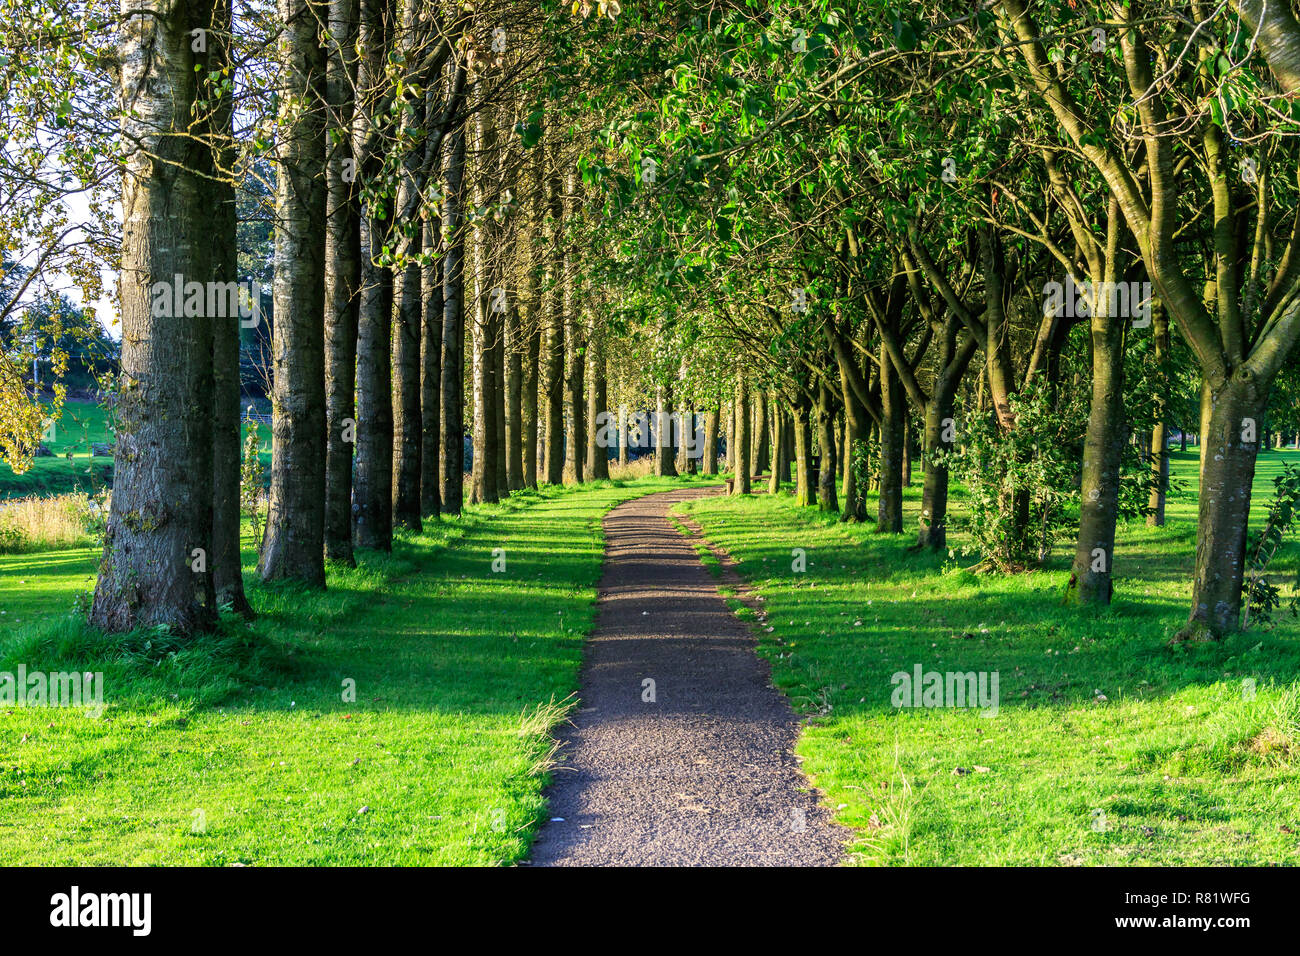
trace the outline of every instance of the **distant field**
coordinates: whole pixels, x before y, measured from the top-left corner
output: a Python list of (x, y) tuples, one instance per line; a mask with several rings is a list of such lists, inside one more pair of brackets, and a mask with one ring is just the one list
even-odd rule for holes
[[(92, 444), (113, 444), (108, 413), (95, 402), (83, 401), (67, 401), (61, 415), (44, 443), (54, 452), (54, 458), (37, 458), (27, 472), (17, 476), (5, 462), (0, 462), (0, 499), (36, 495), (64, 494), (76, 491), (92, 492), (104, 486), (112, 472), (112, 457), (91, 457)], [(270, 428), (260, 424), (259, 439), (269, 448)], [(74, 454), (71, 462), (65, 457), (69, 449)], [(269, 464), (269, 449), (264, 456)]]

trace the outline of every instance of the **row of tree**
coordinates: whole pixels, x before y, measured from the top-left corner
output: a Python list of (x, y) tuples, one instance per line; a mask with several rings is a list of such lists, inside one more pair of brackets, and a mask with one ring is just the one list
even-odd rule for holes
[[(703, 469), (713, 472), (721, 433), (742, 495), (760, 470), (794, 483), (796, 500), (861, 522), (873, 490), (879, 531), (900, 534), (914, 449), (924, 472), (918, 548), (948, 550), (952, 477), (968, 490), (967, 528), (984, 566), (1006, 571), (1039, 565), (1058, 540), (1074, 538), (1070, 599), (1107, 604), (1124, 557), (1114, 553), (1118, 522), (1138, 516), (1163, 524), (1171, 428), (1198, 434), (1202, 465), (1193, 600), (1184, 636), (1220, 635), (1239, 623), (1255, 460), (1267, 441), (1295, 435), (1300, 274), (1295, 88), (1286, 64), (1300, 27), (1271, 6), (1183, 3), (939, 4), (905, 12), (883, 3), (787, 2), (483, 5), (407, 0), (145, 0), (121, 14), (90, 3), (17, 31), (46, 42), (75, 94), (43, 133), (52, 144), (99, 134), (105, 76), (116, 91), (122, 210), (119, 256), (122, 336), (116, 487), (92, 619), (104, 628), (208, 626), (223, 605), (247, 611), (239, 565), (239, 329), (232, 280), (257, 268), (272, 277), (273, 434), (269, 516), (258, 568), (262, 578), (324, 585), (326, 560), (354, 561), (353, 548), (391, 548), (393, 531), (540, 483), (607, 476), (605, 412), (652, 408), (703, 423)], [(656, 470), (667, 475), (692, 462), (659, 430)], [(65, 146), (84, 183), (101, 182), (101, 164)], [(247, 262), (258, 230), (275, 244), (271, 263)], [(262, 222), (253, 192), (274, 198)], [(463, 445), (467, 432), (473, 447), (467, 488)]]

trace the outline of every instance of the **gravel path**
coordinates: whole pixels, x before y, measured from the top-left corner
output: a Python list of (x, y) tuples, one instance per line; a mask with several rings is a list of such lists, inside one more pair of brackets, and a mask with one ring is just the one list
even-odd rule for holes
[(645, 496), (616, 507), (605, 517), (606, 555), (596, 625), (587, 645), (579, 709), (562, 740), (564, 761), (549, 792), (549, 818), (534, 844), (531, 862), (536, 865), (830, 865), (839, 861), (846, 831), (831, 824), (791, 754), (799, 725), (786, 700), (769, 683), (767, 664), (756, 657), (749, 629), (732, 614), (691, 545), (664, 517), (671, 504), (720, 490), (694, 488)]

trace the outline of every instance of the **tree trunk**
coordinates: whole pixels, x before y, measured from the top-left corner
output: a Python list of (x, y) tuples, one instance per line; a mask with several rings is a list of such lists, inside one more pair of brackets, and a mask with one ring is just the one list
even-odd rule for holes
[(705, 442), (703, 453), (702, 470), (705, 475), (716, 475), (718, 471), (718, 435), (721, 416), (720, 408), (715, 406), (710, 408), (706, 415), (705, 430)]
[[(353, 475), (353, 546), (391, 551), (393, 417), (392, 413), (391, 340), (393, 281), (391, 270), (380, 264), (390, 242), (391, 200), (374, 199), (375, 205), (362, 212), (360, 229), (361, 259), (356, 378), (356, 457)], [(362, 0), (359, 45), (365, 52), (360, 64), (358, 85), (363, 94), (354, 115), (353, 142), (358, 166), (367, 182), (376, 180), (383, 174), (384, 156), (370, 144), (377, 121), (374, 103), (382, 93), (393, 14), (392, 0)]]
[(504, 314), (497, 313), (489, 316), (489, 326), (492, 336), (491, 358), (492, 362), (493, 429), (492, 433), (495, 445), (495, 482), (498, 500), (509, 497), (506, 442), (506, 424), (505, 341)]
[(327, 442), (326, 454), (325, 559), (351, 567), (355, 566), (352, 541), (352, 500), (355, 435), (355, 381), (360, 279), (360, 219), (355, 181), (358, 159), (353, 155), (351, 131), (354, 123), (354, 93), (358, 80), (356, 46), (360, 0), (331, 0), (327, 73), (327, 95), (329, 104), (330, 154), (326, 168), (327, 194), (327, 219), (325, 243), (325, 353)]
[(196, 549), (204, 556), (212, 549), (212, 455), (211, 394), (213, 344), (210, 320), (203, 314), (154, 316), (155, 289), (174, 302), (169, 292), (175, 280), (209, 282), (212, 250), (206, 223), (208, 194), (200, 175), (209, 164), (199, 140), (188, 134), (199, 82), (189, 31), (212, 22), (212, 4), (193, 0), (171, 3), (141, 0), (138, 13), (124, 17), (118, 43), (124, 136), (120, 302), (122, 327), (115, 476), (107, 533), (91, 614), (91, 623), (113, 633), (143, 626), (163, 626), (182, 634), (205, 628), (215, 619), (211, 573), (193, 562)]
[(763, 473), (768, 466), (769, 442), (767, 419), (767, 400), (766, 393), (760, 390), (754, 392), (752, 400), (753, 410), (753, 418), (751, 438), (751, 466), (755, 477)]
[(656, 411), (654, 428), (655, 434), (656, 476), (671, 477), (678, 474), (676, 466), (672, 432), (673, 398), (671, 385), (659, 387), (656, 392)]
[(1118, 505), (1120, 466), (1124, 440), (1123, 372), (1124, 319), (1093, 314), (1091, 323), (1093, 367), (1091, 404), (1083, 455), (1080, 506), (1080, 527), (1067, 595), (1076, 603), (1090, 605), (1109, 605), (1113, 591), (1112, 568)]
[(913, 420), (910, 410), (905, 410), (904, 415), (902, 457), (902, 478), (904, 487), (911, 487), (913, 482), (913, 470), (912, 453), (914, 440), (913, 429)]
[(1152, 306), (1152, 313), (1155, 353), (1154, 357), (1157, 368), (1156, 422), (1151, 435), (1152, 454), (1151, 475), (1152, 489), (1149, 496), (1147, 524), (1157, 528), (1165, 524), (1165, 516), (1169, 469), (1168, 434), (1166, 393), (1168, 388), (1169, 334), (1168, 316), (1163, 306)]
[(790, 412), (785, 412), (785, 427), (782, 481), (786, 483), (793, 482), (792, 469), (795, 459), (795, 430), (793, 417)]
[(820, 454), (818, 482), (818, 505), (820, 510), (826, 512), (839, 512), (839, 507), (836, 495), (836, 464), (837, 450), (835, 428), (835, 417), (830, 390), (824, 383), (818, 385), (818, 401), (814, 410)]
[(842, 418), (837, 412), (833, 414), (832, 425), (835, 442), (836, 479), (842, 483), (846, 469), (846, 464), (850, 459), (847, 441), (848, 435)]
[(733, 495), (746, 495), (751, 493), (750, 445), (749, 431), (751, 416), (748, 387), (743, 370), (737, 376), (733, 438), (735, 447), (735, 459), (732, 463), (734, 475)]
[(769, 417), (772, 423), (772, 432), (770, 440), (770, 452), (772, 465), (768, 488), (769, 494), (774, 495), (779, 494), (784, 466), (785, 429), (784, 416), (774, 401), (769, 404)]
[[(421, 368), (420, 357), (423, 311), (423, 269), (418, 261), (410, 261), (401, 272), (397, 297), (397, 317), (392, 338), (392, 362), (395, 375), (394, 432), (394, 475), (393, 520), (397, 525), (417, 531), (421, 530), (421, 480), (423, 431), (421, 413)], [(413, 224), (418, 231), (407, 247), (411, 255), (418, 255), (422, 247), (422, 231), (418, 222)], [(399, 192), (399, 208), (404, 208), (406, 196)]]
[[(539, 423), (538, 389), (540, 378), (539, 370), (541, 330), (535, 327), (528, 333), (527, 358), (524, 368), (522, 411), (523, 425), (523, 478), (525, 487), (536, 490), (538, 483), (538, 457)], [(539, 312), (534, 308), (529, 316), (535, 326)]]
[(1213, 406), (1213, 397), (1208, 380), (1203, 377), (1202, 380), (1200, 410), (1200, 427), (1196, 443), (1200, 454), (1199, 469), (1199, 480), (1204, 483), (1204, 471), (1207, 459), (1207, 446), (1211, 440), (1209, 436)]
[(925, 428), (922, 452), (923, 484), (920, 527), (916, 547), (942, 553), (947, 547), (946, 533), (949, 490), (949, 473), (946, 465), (939, 461), (940, 454), (952, 451), (957, 431), (955, 415), (956, 397), (963, 378), (975, 353), (977, 343), (971, 338), (967, 338), (959, 351), (957, 343), (960, 326), (953, 318), (944, 326), (939, 359), (940, 372), (933, 385), (925, 407)]
[[(241, 476), (240, 403), (240, 316), (211, 317), (213, 342), (213, 379), (212, 422), (213, 436), (212, 547), (211, 564), (217, 608), (229, 608), (249, 619), (254, 616), (245, 594), (242, 570), (240, 490)], [(211, 271), (214, 281), (224, 283), (238, 280), (237, 233), (237, 205), (233, 180), (235, 159), (232, 96), (207, 93), (215, 98), (210, 125), (214, 143), (215, 175), (208, 185), (211, 191)], [(232, 19), (231, 0), (218, 0), (213, 6), (215, 34), (209, 38), (209, 61), (204, 72), (211, 77), (231, 68), (229, 42)]]
[(325, 54), (319, 43), (318, 12), (305, 0), (280, 0), (279, 7), (286, 29), (284, 44), (287, 90), (282, 90), (277, 157), (274, 299), (272, 464), (269, 509), (259, 568), (263, 580), (293, 580), (324, 587), (324, 519), (326, 443), (324, 369), (324, 238), (326, 230), (325, 125), (321, 107), (325, 93)]
[(1198, 533), (1191, 614), (1186, 625), (1178, 635), (1179, 639), (1218, 638), (1240, 627), (1241, 596), (1246, 558), (1247, 529), (1258, 442), (1245, 440), (1252, 421), (1257, 428), (1267, 406), (1268, 384), (1234, 376), (1216, 391), (1207, 388), (1210, 410), (1207, 425), (1203, 428), (1201, 449), (1202, 465), (1198, 515)]
[(546, 431), (546, 470), (548, 483), (555, 485), (563, 483), (564, 459), (564, 370), (565, 344), (563, 298), (559, 286), (564, 282), (563, 261), (559, 246), (562, 240), (562, 201), (558, 186), (558, 174), (551, 172), (546, 178), (545, 196), (549, 214), (546, 245), (551, 254), (546, 257), (545, 306), (547, 325), (545, 344), (544, 385), (547, 412)]
[(602, 423), (606, 421), (608, 413), (606, 409), (607, 393), (606, 363), (602, 345), (597, 338), (594, 327), (589, 327), (587, 356), (588, 404), (586, 419), (588, 430), (587, 455), (587, 472), (590, 480), (605, 480), (609, 479), (608, 455), (605, 444), (600, 441), (601, 434), (609, 432), (607, 427), (598, 427), (598, 415)]
[[(474, 226), (472, 238), (473, 262), (473, 292), (471, 312), (473, 421), (471, 473), (472, 477), (471, 504), (498, 502), (496, 474), (497, 464), (495, 375), (492, 351), (492, 315), (488, 306), (488, 267), (483, 223), (480, 219)], [(480, 189), (476, 187), (474, 201), (479, 208), (484, 204)], [(481, 128), (476, 140), (476, 154), (482, 139)], [(481, 127), (483, 123), (483, 114), (480, 110), (476, 122)]]
[[(423, 464), (423, 442), (421, 368), (424, 280), (422, 262), (424, 232), (419, 213), (426, 151), (420, 138), (434, 117), (426, 115), (427, 91), (403, 111), (400, 122), (400, 137), (421, 144), (407, 149), (399, 174), (393, 234), (401, 270), (395, 273), (395, 315), (390, 340), (394, 421), (393, 450), (392, 520), (396, 525), (416, 531), (422, 530), (421, 476)], [(427, 22), (420, 12), (420, 0), (401, 0), (396, 45), (404, 63), (414, 64)]]
[(881, 349), (881, 412), (879, 454), (879, 481), (877, 527), (878, 533), (899, 534), (903, 532), (902, 506), (904, 423), (907, 399), (901, 379), (887, 352)]
[(356, 459), (354, 473), (354, 544), (358, 547), (391, 550), (392, 466), (392, 437), (393, 433), (390, 342), (393, 293), (391, 271), (376, 264), (387, 242), (387, 221), (364, 216), (361, 227), (362, 245), (362, 282), (358, 326), (356, 386)]
[(689, 430), (693, 424), (692, 418), (693, 412), (690, 406), (686, 407), (676, 412), (673, 419), (677, 434), (677, 441), (675, 445), (675, 458), (674, 463), (676, 471), (679, 475), (691, 473), (691, 464), (688, 447), (689, 441)]
[[(859, 442), (864, 442), (868, 436), (870, 424), (867, 420), (868, 413), (853, 391), (844, 368), (840, 364), (840, 376), (842, 399), (845, 409), (845, 419), (843, 443), (843, 452), (846, 462), (842, 477), (842, 495), (844, 499), (844, 511), (841, 517), (844, 521), (862, 522), (866, 520), (865, 503), (866, 488), (859, 488), (852, 457), (859, 451), (854, 446)], [(862, 468), (863, 474), (869, 474), (869, 468)]]
[(948, 427), (953, 421), (954, 396), (950, 393), (944, 396), (936, 385), (926, 409), (924, 441), (921, 519), (917, 542), (918, 548), (941, 552), (947, 548), (946, 535), (949, 475), (946, 465), (937, 460), (936, 451), (949, 452), (952, 448), (952, 442), (945, 439), (954, 433)]
[(794, 405), (794, 431), (796, 474), (796, 503), (804, 508), (814, 506), (816, 499), (816, 487), (811, 421), (811, 404), (806, 396), (801, 393), (796, 398)]
[[(574, 286), (576, 279), (576, 267), (572, 255), (566, 250), (563, 265), (563, 295), (566, 331), (567, 384), (566, 403), (567, 430), (566, 435), (566, 458), (571, 465), (575, 482), (584, 482), (584, 459), (586, 451), (586, 439), (584, 389), (584, 348), (582, 322)], [(570, 194), (574, 188), (573, 174), (569, 173), (567, 181)]]
[(421, 356), (421, 512), (425, 517), (438, 517), (441, 512), (440, 424), (441, 420), (441, 357), (444, 309), (442, 264), (440, 244), (441, 227), (439, 218), (429, 217), (424, 223), (423, 248), (432, 256), (422, 271), (423, 304)]
[(442, 475), (441, 506), (444, 513), (458, 516), (463, 510), (464, 441), (463, 394), (464, 359), (464, 271), (465, 225), (463, 213), (465, 150), (464, 130), (458, 127), (451, 130), (444, 146), (443, 173), (444, 189), (441, 219), (445, 246), (442, 262), (443, 282), (443, 325), (441, 355), (441, 455)]
[(523, 392), (522, 385), (525, 344), (522, 340), (520, 324), (521, 318), (517, 307), (512, 302), (504, 316), (503, 348), (505, 353), (504, 370), (505, 377), (504, 402), (505, 421), (504, 440), (507, 491), (519, 490), (525, 487), (523, 471), (523, 455), (525, 443), (523, 436)]
[(523, 260), (521, 264), (523, 283), (519, 301), (519, 315), (516, 327), (519, 347), (524, 351), (521, 379), (521, 455), (522, 481), (525, 488), (537, 489), (539, 465), (538, 459), (539, 415), (538, 393), (541, 382), (540, 368), (542, 329), (541, 293), (535, 267), (541, 260), (541, 227), (545, 212), (545, 149), (538, 147), (532, 151), (526, 164), (529, 205), (522, 246), (517, 249)]

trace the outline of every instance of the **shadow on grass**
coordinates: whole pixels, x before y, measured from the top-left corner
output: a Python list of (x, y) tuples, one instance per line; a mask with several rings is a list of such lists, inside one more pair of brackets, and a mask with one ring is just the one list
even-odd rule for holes
[[(920, 664), (925, 671), (999, 672), (1001, 707), (1040, 707), (1107, 699), (1168, 697), (1185, 688), (1235, 681), (1288, 684), (1300, 677), (1300, 628), (1284, 620), (1272, 631), (1253, 629), (1212, 644), (1170, 647), (1166, 641), (1185, 620), (1192, 558), (1182, 550), (1191, 533), (1184, 527), (1141, 529), (1121, 542), (1117, 563), (1132, 571), (1118, 580), (1116, 601), (1106, 609), (1084, 609), (1063, 605), (1069, 558), (1057, 556), (1045, 570), (1012, 576), (973, 574), (946, 556), (908, 552), (911, 536), (874, 535), (869, 525), (848, 525), (783, 498), (703, 499), (684, 508), (704, 526), (708, 539), (732, 553), (739, 573), (768, 600), (761, 653), (783, 664), (774, 679), (791, 697), (831, 702), (837, 715), (894, 714), (892, 676)], [(807, 571), (793, 571), (793, 548), (805, 550)]]

